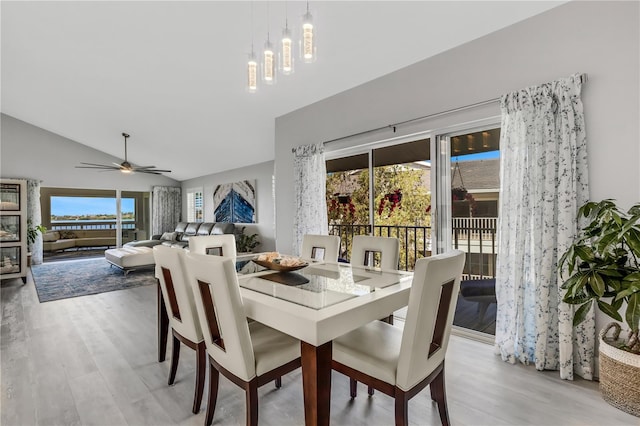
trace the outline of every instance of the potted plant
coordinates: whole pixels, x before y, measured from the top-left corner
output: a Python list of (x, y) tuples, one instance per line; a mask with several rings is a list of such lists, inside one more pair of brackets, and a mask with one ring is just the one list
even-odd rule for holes
[[(588, 202), (579, 209), (578, 216), (588, 218), (590, 222), (580, 233), (559, 261), (559, 270), (568, 272), (569, 276), (561, 287), (566, 291), (563, 297), (564, 302), (578, 306), (573, 319), (574, 327), (584, 321), (588, 312), (594, 304), (604, 313), (617, 321), (624, 322), (629, 329), (620, 338), (621, 326), (614, 322), (601, 331), (599, 348), (600, 386), (604, 399), (611, 404), (629, 413), (640, 416), (640, 342), (638, 336), (640, 322), (640, 203), (636, 204), (626, 212), (621, 211), (612, 199), (598, 202)], [(607, 334), (610, 329), (614, 329), (613, 338), (608, 338)], [(624, 321), (621, 314), (624, 310)]]
[(236, 248), (239, 253), (251, 252), (255, 248), (261, 243), (258, 239), (258, 234), (256, 233), (249, 235), (245, 234), (246, 226), (241, 228), (240, 232), (236, 235)]
[(28, 244), (27, 257), (27, 266), (30, 267), (31, 265), (31, 249), (37, 238), (38, 233), (42, 233), (46, 232), (46, 228), (41, 224), (34, 226), (30, 217), (27, 221), (27, 240)]

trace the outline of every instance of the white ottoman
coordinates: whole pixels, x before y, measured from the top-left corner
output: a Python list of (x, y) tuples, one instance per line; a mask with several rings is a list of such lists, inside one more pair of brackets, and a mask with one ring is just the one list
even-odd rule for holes
[(149, 247), (124, 247), (120, 248), (108, 249), (105, 252), (105, 257), (108, 262), (124, 271), (125, 275), (132, 270), (144, 267), (154, 266), (155, 264), (153, 253), (153, 249)]

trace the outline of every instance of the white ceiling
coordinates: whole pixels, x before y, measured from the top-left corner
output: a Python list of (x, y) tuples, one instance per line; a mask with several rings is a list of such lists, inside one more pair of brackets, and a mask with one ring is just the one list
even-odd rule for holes
[[(123, 157), (122, 131), (129, 133), (129, 162), (172, 169), (169, 176), (179, 181), (274, 159), (274, 118), (376, 78), (564, 3), (536, 1), (444, 1), (360, 1), (309, 2), (317, 30), (318, 60), (312, 64), (297, 63), (293, 76), (279, 76), (277, 86), (262, 86), (255, 95), (245, 92), (246, 60), (251, 44), (251, 1), (78, 2), (1, 2), (1, 112), (118, 157)], [(258, 50), (266, 40), (267, 2), (255, 1), (253, 5), (255, 45)], [(285, 2), (268, 2), (272, 40), (280, 34), (284, 22)], [(306, 3), (289, 1), (287, 5), (290, 27), (298, 25)]]

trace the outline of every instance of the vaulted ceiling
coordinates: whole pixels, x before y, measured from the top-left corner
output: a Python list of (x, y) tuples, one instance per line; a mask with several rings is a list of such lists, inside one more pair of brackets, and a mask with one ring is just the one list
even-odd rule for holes
[(256, 50), (261, 49), (266, 38), (268, 21), (272, 40), (278, 38), (285, 23), (285, 5), (290, 24), (296, 31), (306, 2), (185, 1), (102, 1), (51, 1), (43, 2), (1, 1), (1, 110), (6, 114), (117, 157), (123, 157), (122, 131), (130, 134), (128, 156), (131, 163), (172, 169), (171, 178), (182, 180), (274, 159), (274, 118), (379, 77), (564, 3), (530, 1), (345, 1), (309, 2), (317, 30), (318, 60), (312, 64), (297, 63), (294, 75), (279, 77), (276, 86), (261, 86), (255, 95), (245, 92), (246, 61), (251, 45), (251, 9)]

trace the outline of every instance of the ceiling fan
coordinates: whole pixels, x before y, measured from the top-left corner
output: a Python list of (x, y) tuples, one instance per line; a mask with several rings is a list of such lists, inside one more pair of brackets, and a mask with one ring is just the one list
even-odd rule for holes
[(87, 163), (81, 162), (82, 166), (76, 166), (76, 168), (85, 168), (98, 169), (104, 171), (120, 171), (125, 174), (132, 173), (143, 173), (159, 175), (163, 173), (170, 173), (172, 170), (158, 169), (154, 166), (133, 166), (127, 159), (127, 139), (131, 136), (123, 132), (122, 134), (125, 142), (125, 153), (124, 160), (121, 164), (116, 163), (112, 163), (112, 165), (104, 165), (92, 163)]

